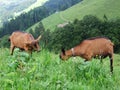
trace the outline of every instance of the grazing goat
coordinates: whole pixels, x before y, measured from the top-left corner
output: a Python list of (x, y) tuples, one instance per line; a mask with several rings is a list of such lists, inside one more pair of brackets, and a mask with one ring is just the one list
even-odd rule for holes
[(40, 51), (39, 41), (41, 37), (40, 35), (36, 40), (35, 40), (33, 36), (31, 34), (23, 32), (17, 31), (15, 33), (14, 31), (10, 37), (9, 36), (9, 40), (11, 43), (10, 50), (10, 54), (13, 55), (13, 52), (15, 47), (20, 48), (20, 50), (24, 50), (32, 54), (32, 52), (33, 50)]
[(85, 61), (88, 61), (92, 59), (90, 58), (95, 58), (97, 56), (103, 58), (107, 57), (108, 55), (110, 59), (110, 71), (113, 72), (113, 54), (114, 52), (113, 47), (114, 45), (108, 38), (104, 37), (95, 37), (93, 38), (87, 39), (83, 41), (78, 45), (77, 46), (72, 48), (72, 49), (64, 51), (66, 50), (62, 49), (62, 51), (60, 55), (60, 57), (62, 60), (66, 60), (71, 57), (74, 56), (79, 56), (85, 59)]

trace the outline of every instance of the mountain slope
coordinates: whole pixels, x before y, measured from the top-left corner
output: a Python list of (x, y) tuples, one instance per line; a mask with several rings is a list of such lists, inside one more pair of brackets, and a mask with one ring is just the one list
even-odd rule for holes
[(42, 20), (43, 26), (44, 24), (45, 29), (50, 29), (54, 30), (54, 29), (58, 24), (67, 22), (72, 21), (76, 18), (78, 19), (82, 19), (85, 15), (93, 15), (99, 17), (101, 19), (103, 19), (103, 16), (106, 15), (108, 19), (109, 20), (117, 18), (120, 18), (120, 0), (115, 1), (113, 0), (83, 0), (83, 1), (64, 11), (56, 13)]
[(36, 7), (40, 6), (48, 0), (0, 0), (0, 7), (1, 5), (0, 12), (0, 25), (2, 25), (2, 23), (13, 17), (17, 15), (17, 16), (24, 12), (26, 12), (30, 11), (30, 10), (35, 8)]
[(36, 0), (0, 0), (0, 22), (1, 20), (0, 25), (4, 22), (6, 21), (13, 16), (14, 12), (18, 12), (22, 10), (23, 10), (32, 4), (36, 2)]
[(28, 12), (33, 9), (37, 7), (41, 6), (47, 1), (49, 0), (37, 0), (36, 2), (31, 5), (27, 8), (22, 11), (19, 12), (14, 14), (18, 15), (22, 14), (20, 13)]

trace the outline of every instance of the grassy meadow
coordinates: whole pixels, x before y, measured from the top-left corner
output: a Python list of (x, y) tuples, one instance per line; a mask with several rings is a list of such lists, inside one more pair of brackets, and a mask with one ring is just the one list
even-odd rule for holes
[(42, 51), (38, 53), (36, 52), (33, 53), (32, 57), (28, 54), (24, 52), (20, 52), (16, 49), (13, 56), (9, 55), (9, 49), (5, 48), (1, 48), (0, 51), (0, 90), (119, 90), (120, 88), (120, 62), (120, 55), (116, 54), (114, 54), (114, 71), (113, 75), (110, 74), (110, 70), (109, 66), (110, 62), (109, 63), (109, 58), (104, 59), (102, 64), (99, 59), (92, 59), (92, 61), (90, 62), (84, 62), (84, 60), (83, 59), (79, 57), (73, 58), (74, 57), (71, 58), (67, 61), (62, 61), (59, 59), (59, 55), (48, 51), (43, 49)]

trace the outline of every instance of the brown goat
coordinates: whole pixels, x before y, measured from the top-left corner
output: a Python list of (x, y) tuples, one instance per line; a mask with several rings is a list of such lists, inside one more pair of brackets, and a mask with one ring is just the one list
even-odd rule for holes
[(32, 54), (32, 52), (33, 50), (40, 51), (39, 42), (39, 41), (41, 37), (40, 35), (37, 39), (34, 39), (34, 38), (31, 34), (23, 32), (17, 31), (15, 33), (14, 31), (10, 37), (9, 36), (9, 40), (11, 43), (10, 50), (10, 54), (13, 55), (13, 52), (15, 47), (20, 48), (20, 50), (24, 50)]
[(75, 47), (71, 49), (66, 51), (63, 49), (62, 50), (61, 55), (60, 53), (60, 58), (63, 60), (67, 60), (69, 58), (73, 56), (79, 56), (85, 59), (85, 61), (88, 61), (92, 59), (90, 58), (93, 58), (97, 56), (101, 56), (99, 57), (104, 58), (108, 56), (109, 56), (110, 60), (110, 71), (113, 72), (113, 51), (114, 53), (113, 48), (114, 44), (107, 38), (103, 37), (95, 37), (97, 38), (93, 38), (87, 39), (83, 41), (78, 45)]

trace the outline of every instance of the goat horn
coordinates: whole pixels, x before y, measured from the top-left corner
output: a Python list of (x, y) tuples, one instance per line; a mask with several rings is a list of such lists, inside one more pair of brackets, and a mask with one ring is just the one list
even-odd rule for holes
[(40, 40), (42, 36), (41, 35), (37, 38), (38, 42)]

